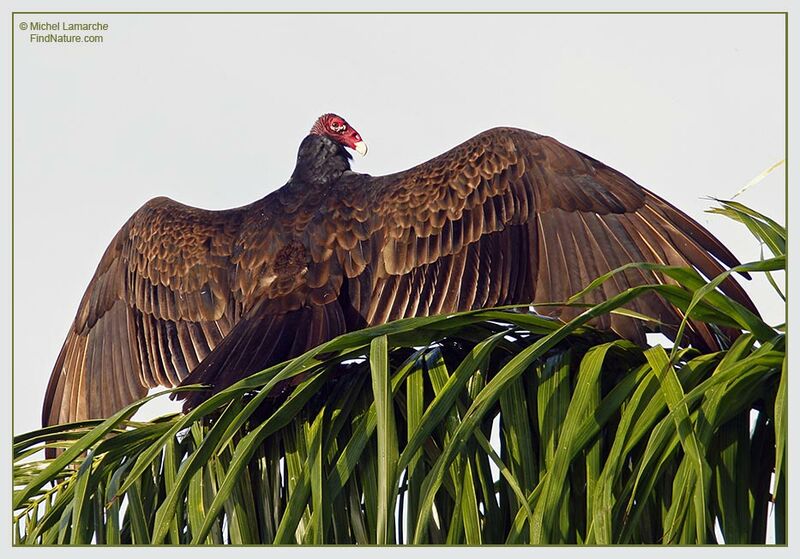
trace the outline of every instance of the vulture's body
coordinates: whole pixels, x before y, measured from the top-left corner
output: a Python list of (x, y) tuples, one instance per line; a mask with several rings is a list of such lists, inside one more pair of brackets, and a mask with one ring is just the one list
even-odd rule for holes
[[(401, 173), (377, 177), (351, 172), (345, 144), (316, 127), (300, 146), (296, 170), (287, 185), (250, 205), (226, 211), (206, 211), (161, 198), (152, 200), (134, 214), (111, 242), (84, 296), (52, 374), (43, 409), (44, 425), (108, 416), (147, 393), (148, 388), (200, 382), (218, 390), (251, 373), (298, 354), (347, 331), (402, 318), (510, 304), (564, 301), (598, 276), (625, 263), (643, 261), (693, 267), (709, 278), (739, 262), (722, 244), (691, 218), (613, 169), (548, 137), (508, 127), (489, 130), (431, 161)], [(631, 269), (614, 277), (588, 296), (588, 303), (604, 300), (633, 285), (668, 281), (654, 273)], [(628, 308), (661, 321), (668, 335), (682, 318), (681, 312), (652, 293), (629, 303)], [(620, 314), (601, 318), (597, 325), (642, 343), (644, 323)], [(717, 340), (704, 324), (691, 321), (687, 337), (697, 345), (716, 348)], [(753, 311), (752, 301), (730, 277), (721, 289)], [(540, 310), (567, 319), (578, 313), (576, 309), (545, 307)], [(191, 407), (212, 393), (191, 392), (186, 403)]]

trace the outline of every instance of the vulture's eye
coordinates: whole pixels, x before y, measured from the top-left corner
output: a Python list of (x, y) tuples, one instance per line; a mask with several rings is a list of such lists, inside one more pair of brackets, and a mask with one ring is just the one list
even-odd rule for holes
[(333, 132), (339, 133), (343, 132), (346, 128), (346, 124), (338, 122), (334, 122), (332, 123), (331, 124), (331, 128)]

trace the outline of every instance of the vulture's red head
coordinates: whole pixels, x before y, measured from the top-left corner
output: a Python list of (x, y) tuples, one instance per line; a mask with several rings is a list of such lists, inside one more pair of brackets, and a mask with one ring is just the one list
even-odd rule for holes
[(341, 117), (332, 113), (328, 113), (318, 118), (310, 132), (312, 134), (325, 136), (338, 143), (354, 150), (363, 156), (367, 153), (367, 147), (358, 132), (354, 129)]

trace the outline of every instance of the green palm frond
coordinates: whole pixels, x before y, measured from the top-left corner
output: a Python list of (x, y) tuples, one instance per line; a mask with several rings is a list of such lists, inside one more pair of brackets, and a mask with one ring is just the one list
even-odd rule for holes
[[(14, 438), (14, 528), (16, 544), (144, 544), (361, 543), (511, 544), (764, 543), (770, 514), (774, 516), (777, 542), (785, 541), (787, 401), (785, 335), (715, 289), (722, 277), (709, 282), (686, 269), (657, 267), (679, 285), (636, 287), (584, 311), (567, 324), (507, 308), (404, 320), (343, 335), (291, 361), (273, 366), (218, 393), (187, 414), (170, 414), (145, 423), (130, 420), (147, 399), (131, 405), (109, 419), (51, 427)], [(707, 354), (682, 346), (644, 348), (590, 328), (590, 319), (608, 312), (627, 312), (620, 306), (647, 291), (655, 291), (697, 319), (746, 331), (727, 349)], [(736, 202), (723, 202), (715, 211), (743, 222), (773, 255), (735, 270), (764, 274), (785, 269), (786, 229)], [(275, 389), (291, 378), (303, 379), (287, 397), (276, 397)], [(44, 447), (66, 448), (56, 459), (40, 459)], [(587, 286), (588, 291), (608, 279), (608, 275)], [(580, 293), (566, 304), (580, 306)]]

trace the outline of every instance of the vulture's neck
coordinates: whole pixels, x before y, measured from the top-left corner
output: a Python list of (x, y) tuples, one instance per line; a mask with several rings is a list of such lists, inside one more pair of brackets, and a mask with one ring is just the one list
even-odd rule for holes
[(344, 147), (326, 137), (312, 134), (308, 136), (302, 141), (298, 153), (296, 166), (290, 182), (299, 182), (307, 185), (314, 184), (328, 184), (338, 179), (344, 172), (349, 170), (351, 156)]

